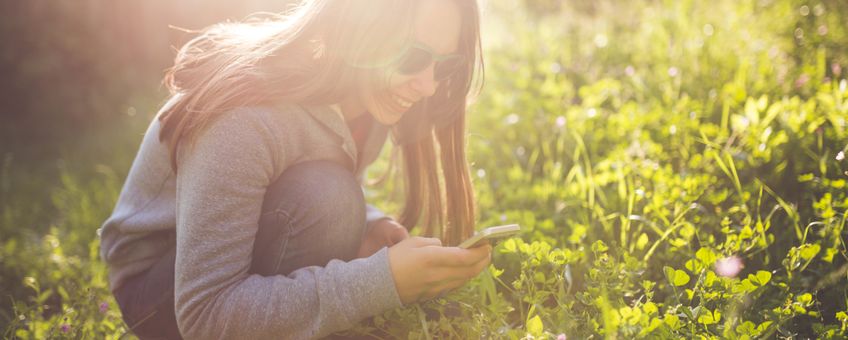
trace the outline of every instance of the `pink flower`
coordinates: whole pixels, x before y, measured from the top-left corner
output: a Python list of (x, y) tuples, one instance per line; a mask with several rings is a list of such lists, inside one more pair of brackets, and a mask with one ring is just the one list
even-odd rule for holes
[(806, 74), (801, 74), (797, 80), (796, 79), (795, 86), (797, 88), (799, 88), (803, 86), (810, 80), (810, 76), (809, 76)]
[(557, 336), (557, 340), (567, 340), (567, 336), (563, 333), (562, 333)]
[(715, 271), (718, 275), (726, 277), (734, 277), (738, 275), (738, 274), (744, 266), (743, 262), (739, 257), (735, 256), (731, 256), (721, 259), (717, 260), (715, 264)]
[(555, 121), (556, 126), (561, 128), (562, 127), (566, 125), (566, 118), (563, 116), (558, 116)]
[(668, 73), (670, 77), (676, 77), (679, 73), (679, 69), (673, 66), (668, 69)]
[(99, 309), (101, 313), (103, 313), (107, 312), (109, 306), (108, 302), (103, 301), (99, 306)]

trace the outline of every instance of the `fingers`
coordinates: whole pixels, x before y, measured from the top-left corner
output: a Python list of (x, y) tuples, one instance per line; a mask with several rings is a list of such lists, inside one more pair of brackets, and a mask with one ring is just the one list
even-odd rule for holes
[(468, 266), (454, 266), (440, 267), (433, 270), (430, 283), (433, 287), (444, 289), (445, 285), (449, 285), (453, 282), (457, 282), (457, 285), (461, 285), (465, 282), (475, 277), (491, 263), (491, 260), (489, 256), (485, 256), (479, 261)]
[(448, 269), (453, 272), (444, 275), (447, 275), (444, 279), (434, 282), (433, 285), (422, 294), (421, 299), (430, 299), (443, 296), (449, 292), (462, 286), (485, 270), (491, 262), (490, 259), (487, 258), (471, 267), (463, 270), (459, 268), (454, 268)]
[[(466, 279), (470, 279), (477, 276), (481, 272), (488, 267), (491, 262), (491, 252), (489, 251), (484, 258), (476, 263), (468, 270)], [(490, 250), (492, 248), (489, 246)]]
[(489, 265), (490, 261), (489, 257), (486, 257), (470, 266), (464, 267), (445, 267), (439, 281), (442, 282), (449, 282), (459, 280), (466, 281), (471, 279), (478, 275), (479, 273)]
[(446, 247), (438, 249), (432, 249), (431, 253), (433, 264), (444, 266), (465, 267), (472, 266), (484, 259), (490, 257), (492, 246), (487, 244), (485, 245), (469, 249), (464, 249), (456, 247)]
[(484, 270), (491, 260), (491, 245), (486, 245), (473, 249), (463, 249), (456, 247), (442, 247), (442, 242), (438, 238), (411, 237), (388, 249), (393, 272), (399, 275), (395, 277), (398, 287), (398, 291), (404, 303), (433, 298), (438, 295), (461, 286)]

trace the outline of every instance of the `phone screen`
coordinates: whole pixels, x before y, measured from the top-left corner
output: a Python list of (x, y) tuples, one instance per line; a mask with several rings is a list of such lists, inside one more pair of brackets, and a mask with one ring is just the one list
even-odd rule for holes
[(477, 232), (470, 238), (459, 245), (460, 248), (471, 248), (476, 247), (488, 242), (493, 245), (496, 241), (516, 235), (520, 230), (520, 226), (516, 224), (490, 227)]

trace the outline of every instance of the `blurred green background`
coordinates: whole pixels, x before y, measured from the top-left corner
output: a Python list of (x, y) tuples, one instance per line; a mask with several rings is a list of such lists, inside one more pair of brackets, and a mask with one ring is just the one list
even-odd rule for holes
[(157, 84), (172, 61), (175, 48), (181, 46), (191, 35), (174, 27), (197, 29), (224, 20), (238, 20), (255, 11), (280, 11), (286, 7), (286, 1), (100, 1), (96, 0), (60, 1), (4, 1), (0, 4), (3, 15), (0, 33), (4, 46), (0, 61), (4, 77), (4, 85), (0, 100), (3, 106), (3, 148), (7, 151), (36, 146), (58, 145), (91, 132), (105, 128), (133, 111), (129, 108), (144, 109), (150, 105), (146, 99), (157, 96)]
[[(469, 155), (479, 200), (481, 225), (519, 221), (525, 228), (524, 241), (497, 252), (493, 272), (446, 299), (466, 305), (462, 311), (447, 312), (442, 300), (383, 316), (394, 322), (373, 321), (357, 331), (380, 337), (524, 337), (680, 338), (845, 337), (848, 324), (848, 253), (845, 246), (848, 103), (848, 2), (842, 0), (632, 1), (483, 0), (482, 4), (486, 86), (469, 114)], [(168, 94), (159, 83), (176, 50), (193, 35), (178, 28), (197, 29), (225, 20), (239, 20), (256, 11), (282, 11), (290, 0), (202, 1), (0, 0), (0, 71), (3, 75), (0, 108), (0, 327), (7, 337), (118, 337), (126, 330), (108, 291), (103, 264), (98, 261), (95, 231), (110, 213), (148, 122)], [(716, 278), (711, 268), (717, 257), (738, 256), (747, 266), (738, 278)], [(376, 204), (391, 212), (401, 206), (391, 181), (369, 193)], [(374, 165), (376, 174), (387, 168), (385, 158)], [(441, 319), (467, 322), (442, 324)]]

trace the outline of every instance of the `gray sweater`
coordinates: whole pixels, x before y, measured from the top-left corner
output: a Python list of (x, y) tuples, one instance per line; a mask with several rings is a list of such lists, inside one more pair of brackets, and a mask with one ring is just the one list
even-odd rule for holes
[[(156, 118), (148, 128), (112, 215), (101, 228), (101, 257), (108, 264), (111, 290), (115, 291), (130, 277), (147, 269), (164, 253), (176, 246), (175, 309), (180, 330), (187, 339), (240, 338), (312, 338), (349, 328), (365, 318), (402, 305), (396, 290), (385, 247), (370, 257), (347, 262), (332, 260), (324, 267), (305, 267), (288, 274), (266, 277), (248, 273), (265, 189), (288, 167), (301, 162), (320, 159), (336, 161), (347, 166), (361, 179), (365, 167), (376, 159), (386, 139), (388, 128), (375, 123), (361, 153), (357, 152), (355, 143), (341, 115), (329, 107), (307, 107), (292, 105), (278, 105), (273, 107), (253, 107), (234, 110), (218, 118), (199, 135), (192, 147), (180, 147), (178, 154), (178, 175), (171, 170), (167, 147), (158, 141), (160, 124)], [(369, 204), (367, 216), (369, 226), (385, 215)]]

